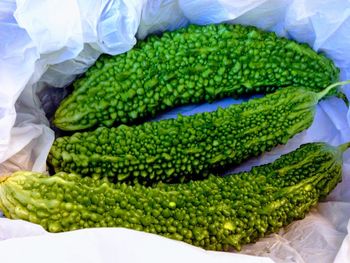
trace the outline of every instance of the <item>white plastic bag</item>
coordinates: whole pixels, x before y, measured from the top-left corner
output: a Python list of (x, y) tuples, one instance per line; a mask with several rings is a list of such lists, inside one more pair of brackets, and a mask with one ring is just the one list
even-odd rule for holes
[[(48, 262), (55, 263), (92, 263), (101, 262), (105, 263), (114, 262), (132, 263), (136, 262), (151, 263), (161, 263), (196, 262), (209, 263), (213, 262), (222, 263), (238, 262), (243, 263), (273, 263), (272, 259), (257, 257), (208, 251), (176, 241), (152, 234), (121, 228), (101, 228), (99, 229), (89, 229), (57, 234), (47, 234), (36, 236), (17, 239), (11, 239), (0, 242), (1, 259), (7, 263), (35, 262), (40, 263)], [(18, 257), (13, 255), (18, 255), (18, 251), (22, 251)]]
[[(72, 1), (68, 0), (4, 0), (0, 5), (0, 175), (20, 169), (45, 171), (45, 161), (54, 136), (36, 93), (41, 92), (47, 87), (63, 87), (92, 65), (101, 53), (119, 54), (131, 49), (136, 42), (136, 38), (144, 38), (147, 34), (176, 29), (190, 23), (203, 24), (227, 22), (254, 25), (309, 44), (316, 50), (324, 52), (335, 61), (336, 65), (341, 69), (341, 79), (350, 79), (350, 2), (335, 0), (318, 1), (314, 0), (258, 0), (240, 1), (218, 0), (195, 0), (189, 1), (177, 0), (103, 0), (99, 1), (89, 0)], [(327, 203), (320, 204), (305, 220), (295, 222), (281, 232), (244, 247), (241, 253), (268, 256), (276, 262), (331, 262), (336, 257), (337, 262), (345, 262), (350, 245), (349, 237), (345, 238), (350, 215), (344, 211), (350, 202), (350, 153), (345, 153), (344, 158), (344, 179), (330, 196)], [(252, 166), (272, 161), (281, 154), (293, 150), (303, 143), (314, 141), (324, 141), (336, 145), (350, 140), (350, 113), (341, 100), (333, 98), (322, 102), (318, 106), (314, 124), (306, 131), (296, 136), (286, 145), (277, 148), (236, 168), (235, 171), (245, 170)], [(239, 102), (231, 99), (225, 99), (212, 104), (190, 105), (179, 108), (157, 118), (174, 117), (179, 111), (186, 115), (204, 111), (214, 110), (219, 105), (224, 107)], [(0, 229), (4, 232), (3, 239), (18, 236), (12, 229), (21, 229), (22, 225), (31, 228), (24, 222), (9, 228), (9, 221), (0, 217)], [(50, 96), (44, 96), (46, 114), (53, 106)], [(75, 233), (60, 234), (59, 239), (72, 239)], [(16, 240), (11, 240), (7, 243), (0, 242), (0, 250), (9, 244), (16, 246)], [(87, 232), (103, 236), (102, 230), (94, 229)], [(184, 246), (184, 243), (173, 241), (171, 247)], [(43, 234), (42, 229), (38, 228), (29, 234)], [(106, 244), (110, 239), (106, 236), (99, 245)], [(44, 240), (36, 239), (37, 244), (43, 244)], [(18, 244), (24, 245), (26, 241), (18, 240)], [(350, 97), (349, 89), (343, 91)], [(254, 262), (252, 258), (247, 258), (247, 262)], [(161, 242), (157, 249), (162, 252)], [(50, 239), (54, 240), (56, 235), (50, 235)], [(147, 238), (148, 242), (152, 243), (153, 238)]]

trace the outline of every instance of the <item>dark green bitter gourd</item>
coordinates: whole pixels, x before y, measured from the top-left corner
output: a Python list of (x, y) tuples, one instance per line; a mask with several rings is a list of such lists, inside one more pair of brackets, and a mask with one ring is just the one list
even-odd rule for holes
[(232, 164), (239, 164), (244, 160), (269, 150), (273, 147), (285, 143), (293, 136), (309, 127), (312, 123), (317, 102), (337, 83), (319, 93), (301, 88), (291, 87), (278, 90), (274, 93), (223, 109), (187, 116), (178, 116), (178, 118), (145, 123), (135, 126), (122, 125), (116, 128), (101, 127), (91, 132), (78, 132), (71, 136), (57, 138), (50, 151), (48, 161), (56, 171), (74, 172), (83, 175), (107, 176), (116, 181), (136, 181), (150, 183), (156, 181), (173, 182), (183, 178), (202, 176), (216, 168)]
[(300, 44), (288, 39), (278, 37), (272, 32), (265, 32), (251, 26), (221, 24), (217, 25), (197, 26), (193, 25), (173, 32), (166, 32), (161, 37), (151, 36), (145, 41), (141, 41), (129, 52), (116, 56), (103, 56), (86, 72), (84, 76), (75, 82), (73, 93), (63, 101), (55, 114), (54, 123), (57, 127), (63, 130), (82, 130), (96, 125), (111, 126), (115, 123), (127, 123), (142, 117), (154, 115), (158, 112), (179, 105), (213, 100), (227, 96), (236, 96), (244, 94), (271, 92), (278, 87), (293, 86), (302, 86), (315, 91), (319, 91), (332, 83), (337, 81), (339, 72), (332, 62), (322, 54), (318, 54), (305, 44)]
[(324, 143), (312, 143), (303, 145), (298, 149), (279, 158), (273, 163), (254, 168), (250, 171), (221, 177), (212, 175), (202, 181), (193, 181), (183, 184), (169, 184), (159, 183), (151, 187), (139, 185), (128, 185), (124, 183), (112, 184), (108, 180), (85, 177), (61, 172), (51, 177), (33, 172), (18, 172), (8, 177), (0, 178), (0, 208), (7, 218), (27, 220), (41, 225), (50, 232), (57, 232), (94, 227), (124, 227), (156, 234), (181, 241), (210, 250), (227, 250), (232, 247), (239, 250), (241, 245), (256, 241), (258, 238), (277, 231), (294, 220), (303, 218), (307, 212), (332, 190), (342, 178), (342, 152), (346, 150), (349, 144), (333, 147)]

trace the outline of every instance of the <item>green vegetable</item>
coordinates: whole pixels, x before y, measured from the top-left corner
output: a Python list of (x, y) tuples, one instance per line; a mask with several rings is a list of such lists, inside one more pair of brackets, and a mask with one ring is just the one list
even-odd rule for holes
[(339, 72), (331, 60), (322, 55), (318, 54), (305, 44), (299, 44), (291, 40), (278, 37), (273, 32), (265, 32), (251, 26), (221, 24), (217, 25), (197, 26), (193, 25), (173, 32), (166, 32), (161, 37), (151, 36), (145, 41), (141, 41), (129, 52), (116, 56), (103, 56), (86, 72), (85, 76), (74, 83), (74, 92), (62, 102), (55, 115), (54, 124), (62, 130), (76, 130), (85, 129), (96, 125), (111, 126), (115, 123), (128, 123), (142, 117), (154, 115), (160, 111), (179, 105), (213, 100), (227, 96), (237, 96), (242, 94), (263, 93), (273, 91), (278, 87), (293, 86), (302, 86), (315, 91), (319, 91), (333, 82), (337, 81)]
[(233, 105), (227, 108), (186, 117), (180, 116), (176, 119), (163, 120), (156, 122), (149, 122), (136, 126), (128, 126), (122, 125), (116, 128), (107, 128), (103, 127), (91, 132), (76, 133), (71, 136), (58, 138), (51, 148), (48, 160), (56, 171), (74, 172), (83, 175), (90, 175), (107, 176), (119, 181), (123, 180), (145, 182), (159, 181), (172, 182), (176, 179), (181, 179), (201, 176), (216, 168), (232, 164), (237, 164), (248, 158), (269, 150), (273, 147), (287, 142), (291, 137), (309, 127), (312, 123), (317, 102), (334, 87), (337, 83), (318, 93), (300, 88), (290, 87), (279, 90), (262, 98), (253, 99), (239, 105)]
[(185, 184), (157, 184), (152, 187), (146, 187), (141, 185), (113, 184), (105, 180), (83, 177), (73, 174), (59, 173), (51, 177), (33, 172), (18, 172), (6, 178), (0, 177), (0, 208), (8, 218), (27, 220), (41, 225), (50, 232), (58, 232), (93, 227), (123, 227), (157, 234), (211, 250), (226, 250), (233, 247), (239, 250), (242, 244), (253, 242), (259, 238), (276, 231), (295, 220), (303, 218), (310, 208), (329, 193), (341, 179), (342, 161), (342, 152), (348, 148), (350, 144), (333, 147), (323, 143), (304, 144), (295, 151), (281, 157), (271, 164), (253, 168), (251, 171), (222, 177), (212, 176), (202, 181), (192, 181)]

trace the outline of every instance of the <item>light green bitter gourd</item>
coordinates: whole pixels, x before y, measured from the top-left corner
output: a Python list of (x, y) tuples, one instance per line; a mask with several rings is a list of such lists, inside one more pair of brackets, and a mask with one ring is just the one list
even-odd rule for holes
[(331, 191), (342, 178), (342, 154), (350, 144), (344, 144), (338, 147), (333, 147), (324, 143), (312, 143), (303, 145), (298, 149), (281, 157), (272, 163), (254, 168), (250, 171), (221, 177), (212, 175), (201, 181), (193, 181), (182, 184), (169, 184), (159, 183), (149, 187), (138, 184), (130, 185), (123, 183), (114, 184), (105, 179), (99, 179), (64, 173), (62, 172), (50, 177), (39, 173), (31, 172), (17, 172), (8, 177), (0, 177), (0, 208), (7, 218), (27, 220), (41, 225), (50, 232), (57, 232), (94, 227), (123, 227), (147, 232), (186, 242), (193, 245), (212, 250), (227, 250), (232, 247), (239, 250), (241, 245), (256, 241), (259, 238), (276, 231), (295, 220), (303, 218), (307, 212)]

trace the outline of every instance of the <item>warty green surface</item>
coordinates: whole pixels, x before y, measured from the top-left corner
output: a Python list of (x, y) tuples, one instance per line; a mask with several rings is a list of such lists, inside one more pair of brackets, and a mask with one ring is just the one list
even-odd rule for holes
[(238, 105), (233, 105), (224, 109), (187, 116), (179, 116), (175, 119), (162, 120), (157, 122), (149, 122), (135, 126), (122, 125), (116, 128), (101, 127), (91, 132), (78, 132), (71, 136), (57, 138), (50, 151), (48, 162), (54, 167), (55, 171), (75, 172), (82, 175), (89, 175), (107, 176), (116, 181), (122, 180), (145, 182), (160, 181), (169, 182), (190, 177), (199, 177), (218, 167), (241, 163), (243, 160), (269, 150), (273, 147), (287, 142), (291, 137), (312, 125), (316, 104), (323, 95), (302, 88), (290, 87), (277, 91), (262, 98), (256, 98)]
[(273, 91), (278, 87), (291, 86), (302, 86), (318, 91), (338, 80), (338, 70), (331, 61), (323, 55), (318, 54), (305, 44), (300, 44), (293, 41), (277, 37), (275, 33), (263, 31), (251, 26), (221, 24), (217, 25), (197, 26), (193, 25), (173, 32), (165, 32), (161, 37), (151, 36), (145, 41), (139, 41), (137, 45), (127, 53), (116, 56), (103, 56), (79, 79), (74, 84), (74, 92), (64, 100), (55, 114), (54, 123), (57, 127), (63, 130), (79, 130), (98, 125), (111, 126), (115, 123), (127, 123), (142, 117), (154, 115), (160, 111), (179, 105), (204, 101), (212, 101), (222, 97)]
[(50, 232), (58, 232), (93, 227), (123, 227), (157, 234), (211, 250), (227, 250), (232, 247), (238, 249), (244, 244), (256, 241), (259, 238), (276, 231), (295, 220), (303, 218), (310, 208), (333, 189), (341, 179), (342, 153), (348, 145), (335, 148), (323, 143), (305, 144), (295, 151), (281, 157), (271, 164), (253, 168), (251, 171), (222, 177), (212, 176), (202, 181), (193, 181), (183, 184), (157, 184), (151, 187), (146, 187), (138, 184), (133, 186), (123, 183), (113, 184), (105, 180), (100, 180), (71, 174), (59, 173), (51, 177), (32, 172), (18, 172), (5, 179), (0, 179), (0, 208), (8, 218), (27, 220), (41, 225)]

